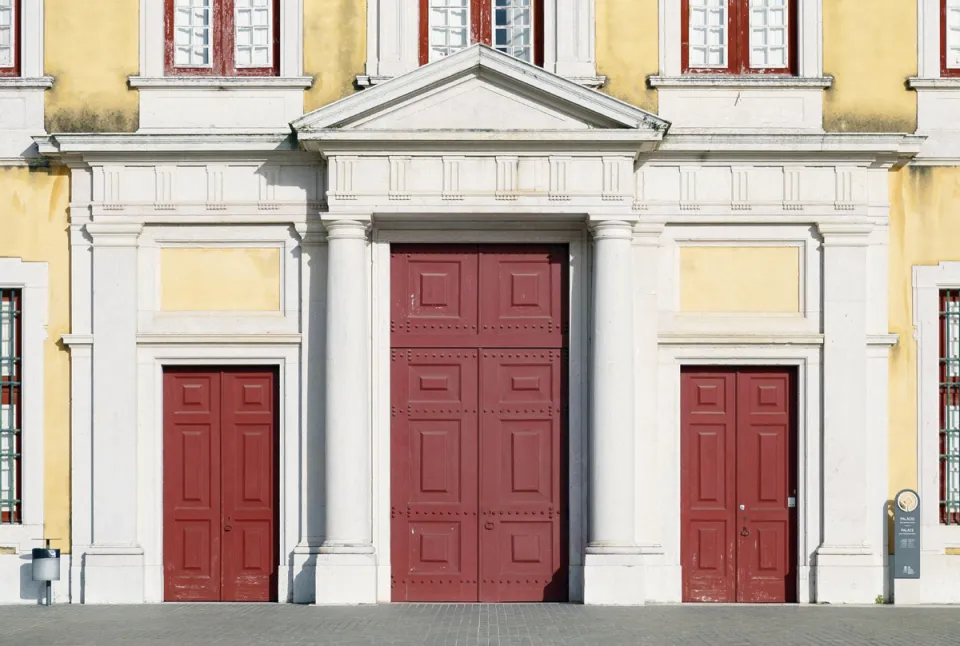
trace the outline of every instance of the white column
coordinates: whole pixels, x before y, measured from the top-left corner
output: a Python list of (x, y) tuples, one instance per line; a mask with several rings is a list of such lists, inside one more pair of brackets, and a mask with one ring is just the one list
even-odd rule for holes
[(592, 224), (595, 241), (593, 296), (590, 431), (589, 528), (584, 569), (584, 602), (588, 604), (635, 604), (643, 601), (642, 570), (637, 559), (640, 552), (634, 538), (635, 488), (634, 460), (634, 375), (633, 276), (632, 221), (604, 220)]
[(328, 240), (325, 395), (325, 536), (317, 562), (316, 600), (318, 604), (376, 603), (376, 560), (372, 543), (372, 504), (370, 399), (368, 342), (369, 332), (367, 237), (368, 221), (344, 219), (327, 222)]
[(89, 223), (85, 228), (93, 239), (92, 266), (92, 330), (93, 334), (92, 367), (93, 378), (92, 475), (92, 544), (84, 555), (84, 601), (88, 603), (143, 602), (143, 551), (138, 541), (137, 440), (137, 240), (143, 225), (135, 224)]
[(305, 226), (299, 230), (301, 240), (300, 249), (301, 382), (300, 401), (302, 432), (300, 503), (299, 539), (294, 551), (294, 572), (306, 571), (305, 576), (294, 576), (293, 599), (295, 603), (313, 603), (316, 599), (315, 559), (324, 536), (324, 426), (325, 406), (317, 394), (324, 392), (325, 322), (326, 262), (326, 237), (324, 232)]
[[(867, 296), (868, 292), (867, 253), (872, 224), (851, 222), (839, 224), (819, 224), (823, 241), (823, 441), (823, 541), (816, 553), (817, 602), (872, 602), (883, 590), (883, 569), (879, 554), (882, 536), (867, 536), (868, 514), (882, 514), (882, 500), (874, 510), (869, 504), (867, 462), (871, 430), (867, 424)], [(886, 428), (875, 431), (885, 434)]]

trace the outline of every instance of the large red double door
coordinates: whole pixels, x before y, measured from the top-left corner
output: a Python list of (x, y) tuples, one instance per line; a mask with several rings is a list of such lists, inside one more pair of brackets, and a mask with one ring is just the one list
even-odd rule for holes
[(684, 601), (719, 602), (788, 602), (796, 600), (796, 516), (797, 512), (795, 374), (792, 370), (756, 368), (722, 369), (685, 369), (681, 374), (681, 542)]
[(567, 250), (565, 246), (399, 245), (392, 249), (391, 272), (391, 520), (392, 599), (396, 601), (554, 601), (566, 599), (565, 424)]
[(276, 372), (272, 369), (226, 369), (216, 370), (170, 369), (164, 372), (163, 520), (164, 598), (168, 601), (272, 601), (277, 597), (278, 523)]

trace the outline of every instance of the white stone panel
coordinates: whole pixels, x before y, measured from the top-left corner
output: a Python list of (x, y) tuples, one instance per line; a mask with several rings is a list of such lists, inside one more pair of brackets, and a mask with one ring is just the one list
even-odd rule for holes
[(822, 131), (822, 88), (696, 88), (658, 87), (659, 116), (672, 122), (674, 128), (708, 128), (746, 130), (769, 129), (789, 129), (795, 131)]

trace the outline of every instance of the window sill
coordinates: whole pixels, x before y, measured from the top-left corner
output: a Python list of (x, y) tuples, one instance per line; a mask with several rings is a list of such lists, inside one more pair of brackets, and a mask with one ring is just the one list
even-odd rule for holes
[(54, 78), (50, 76), (45, 76), (41, 77), (0, 77), (0, 89), (6, 88), (27, 89), (48, 89), (52, 87), (54, 82)]
[(833, 76), (815, 77), (802, 77), (771, 75), (730, 75), (708, 74), (692, 74), (681, 76), (648, 76), (648, 82), (651, 88), (801, 88), (810, 88), (825, 89), (831, 87), (833, 83)]
[(315, 80), (311, 77), (234, 77), (190, 76), (152, 77), (130, 76), (128, 82), (130, 87), (136, 89), (154, 88), (203, 89), (229, 89), (233, 88), (252, 89), (309, 89)]
[(921, 78), (917, 77), (911, 77), (907, 79), (907, 88), (918, 90), (960, 89), (960, 77)]
[[(583, 77), (562, 77), (582, 86), (593, 89), (600, 89), (606, 84), (607, 76), (585, 76)], [(397, 77), (378, 76), (358, 75), (355, 80), (356, 85), (360, 88), (368, 88), (391, 80)]]

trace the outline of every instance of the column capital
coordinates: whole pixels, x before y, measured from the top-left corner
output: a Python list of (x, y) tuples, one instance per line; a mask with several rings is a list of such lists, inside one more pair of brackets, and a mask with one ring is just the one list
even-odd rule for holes
[(342, 239), (361, 239), (366, 240), (369, 231), (371, 227), (371, 221), (369, 217), (365, 219), (360, 216), (350, 216), (341, 218), (325, 220), (323, 222), (327, 232), (327, 240)]
[(92, 239), (94, 247), (136, 247), (143, 228), (143, 223), (124, 223), (90, 222), (85, 225), (85, 230)]
[(868, 236), (873, 232), (874, 223), (866, 221), (853, 221), (851, 222), (821, 222), (817, 224), (818, 231), (823, 239), (823, 246), (868, 246)]
[(327, 230), (322, 222), (300, 222), (293, 225), (293, 229), (300, 242), (301, 246), (319, 245), (327, 241)]
[(634, 222), (629, 220), (619, 219), (608, 219), (606, 220), (591, 220), (588, 225), (595, 239), (618, 239), (631, 240), (633, 237), (633, 230)]

